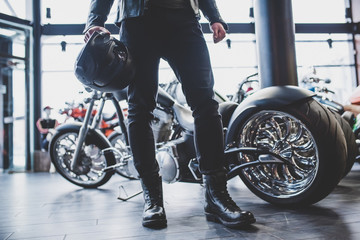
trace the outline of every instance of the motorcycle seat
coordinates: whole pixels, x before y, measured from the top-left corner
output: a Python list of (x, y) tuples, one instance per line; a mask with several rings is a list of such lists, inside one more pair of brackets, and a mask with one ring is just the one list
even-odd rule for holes
[(194, 119), (192, 115), (192, 111), (189, 109), (175, 102), (173, 106), (173, 109), (179, 123), (183, 128), (189, 131), (193, 132), (194, 130)]
[(175, 114), (180, 125), (185, 129), (191, 132), (195, 131), (194, 130), (194, 121), (191, 110), (176, 102), (176, 100), (171, 97), (166, 91), (161, 88), (160, 87), (158, 91), (157, 102), (161, 105), (162, 105), (166, 107), (171, 107), (173, 110)]

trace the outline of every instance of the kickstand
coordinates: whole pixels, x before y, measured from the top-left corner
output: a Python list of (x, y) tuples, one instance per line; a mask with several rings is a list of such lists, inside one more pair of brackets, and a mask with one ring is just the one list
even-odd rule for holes
[(126, 201), (142, 193), (143, 192), (142, 190), (134, 193), (130, 195), (128, 194), (123, 185), (120, 185), (119, 188), (119, 195), (117, 199), (124, 201)]

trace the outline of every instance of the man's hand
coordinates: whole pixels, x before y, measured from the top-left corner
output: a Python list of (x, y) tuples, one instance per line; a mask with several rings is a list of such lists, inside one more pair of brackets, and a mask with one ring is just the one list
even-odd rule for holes
[(91, 36), (95, 31), (99, 32), (103, 32), (110, 35), (111, 34), (106, 28), (99, 26), (94, 26), (90, 28), (89, 28), (85, 34), (84, 39), (85, 43), (89, 40)]
[(226, 35), (226, 32), (222, 24), (218, 22), (216, 22), (211, 25), (211, 28), (213, 32), (213, 39), (214, 43), (217, 43), (224, 39)]

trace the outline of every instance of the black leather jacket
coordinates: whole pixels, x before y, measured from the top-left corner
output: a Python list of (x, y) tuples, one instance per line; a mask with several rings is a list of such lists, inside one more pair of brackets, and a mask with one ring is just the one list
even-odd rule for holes
[[(90, 10), (84, 32), (86, 32), (90, 27), (95, 26), (104, 26), (114, 1), (115, 0), (91, 0)], [(148, 0), (118, 0), (117, 13), (117, 17), (115, 23), (119, 27), (122, 21), (127, 18), (142, 16), (144, 12), (145, 5)], [(217, 8), (215, 0), (189, 0), (193, 9), (195, 14), (200, 18), (199, 9), (211, 24), (218, 22), (222, 24), (226, 30), (228, 30), (228, 26), (221, 17)]]

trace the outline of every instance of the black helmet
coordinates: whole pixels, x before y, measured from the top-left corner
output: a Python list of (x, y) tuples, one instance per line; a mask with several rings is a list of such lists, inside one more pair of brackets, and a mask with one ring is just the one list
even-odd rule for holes
[(75, 74), (79, 81), (83, 84), (94, 89), (105, 92), (109, 92), (118, 91), (128, 86), (133, 79), (135, 71), (132, 61), (132, 59), (127, 47), (121, 42), (107, 34), (96, 32), (94, 32), (77, 57), (75, 64)]

